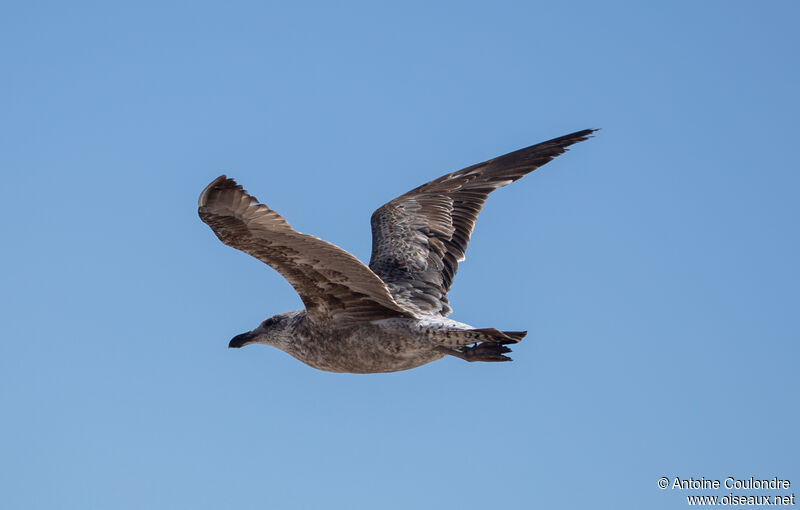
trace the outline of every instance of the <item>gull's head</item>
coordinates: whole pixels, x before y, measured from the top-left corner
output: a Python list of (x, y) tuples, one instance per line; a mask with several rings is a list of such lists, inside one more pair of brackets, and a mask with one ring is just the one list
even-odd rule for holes
[(275, 346), (285, 339), (289, 337), (289, 330), (293, 319), (297, 312), (289, 312), (273, 316), (265, 320), (256, 328), (249, 332), (243, 333), (236, 336), (229, 342), (229, 348), (238, 348), (255, 343)]

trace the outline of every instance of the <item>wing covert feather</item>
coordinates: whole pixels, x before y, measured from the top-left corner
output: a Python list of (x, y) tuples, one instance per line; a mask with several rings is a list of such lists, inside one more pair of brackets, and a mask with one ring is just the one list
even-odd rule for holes
[(247, 253), (272, 267), (288, 280), (300, 296), (306, 308), (309, 319), (316, 322), (357, 322), (412, 315), (395, 302), (384, 282), (354, 256), (339, 247), (315, 237), (297, 232), (276, 212), (260, 203), (233, 180), (223, 175), (212, 182), (202, 193), (199, 199), (199, 216), (214, 232), (223, 243)]
[(443, 176), (416, 188), (392, 200), (375, 211), (371, 218), (373, 245), (369, 267), (383, 280), (398, 303), (421, 314), (446, 316), (452, 311), (446, 297), (458, 268), (458, 262), (463, 260), (477, 218), (489, 194), (493, 191), (519, 179), (565, 152), (568, 146), (587, 139), (595, 130), (587, 129), (531, 146)]

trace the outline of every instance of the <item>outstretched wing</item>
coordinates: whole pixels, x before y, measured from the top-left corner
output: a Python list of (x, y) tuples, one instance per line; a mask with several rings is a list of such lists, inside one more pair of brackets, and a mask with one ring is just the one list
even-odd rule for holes
[(222, 175), (207, 186), (199, 198), (199, 216), (214, 232), (223, 243), (245, 252), (271, 266), (290, 282), (304, 303), (309, 319), (319, 323), (332, 321), (342, 323), (373, 320), (411, 315), (395, 302), (383, 281), (355, 257), (338, 247), (315, 237), (297, 232), (278, 214), (252, 197), (233, 180)]
[(394, 199), (375, 211), (371, 219), (373, 242), (370, 268), (383, 280), (398, 303), (419, 313), (445, 316), (452, 312), (446, 297), (458, 267), (458, 262), (462, 261), (476, 220), (489, 193), (519, 179), (565, 152), (568, 146), (587, 139), (595, 130), (587, 129), (525, 148), (443, 176)]

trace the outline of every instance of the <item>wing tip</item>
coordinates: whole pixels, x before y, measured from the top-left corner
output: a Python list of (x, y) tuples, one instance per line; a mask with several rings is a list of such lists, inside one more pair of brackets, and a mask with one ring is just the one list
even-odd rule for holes
[[(534, 155), (544, 156), (549, 159), (540, 163), (537, 167), (542, 166), (554, 158), (568, 151), (571, 145), (593, 138), (600, 128), (589, 128), (551, 139), (541, 143), (528, 147), (507, 155), (506, 156), (510, 156), (519, 153), (524, 153), (528, 152)], [(494, 159), (499, 159), (505, 156), (502, 156)]]
[(207, 185), (205, 189), (201, 193), (198, 199), (198, 207), (202, 207), (206, 205), (208, 200), (208, 197), (211, 191), (219, 187), (219, 184), (223, 182), (228, 181), (235, 186), (236, 184), (233, 179), (228, 179), (226, 175), (222, 174)]
[(566, 147), (575, 143), (581, 142), (594, 137), (597, 132), (601, 130), (601, 128), (588, 128), (590, 129), (585, 129), (562, 136), (550, 141), (553, 142), (563, 142), (563, 147), (567, 148)]

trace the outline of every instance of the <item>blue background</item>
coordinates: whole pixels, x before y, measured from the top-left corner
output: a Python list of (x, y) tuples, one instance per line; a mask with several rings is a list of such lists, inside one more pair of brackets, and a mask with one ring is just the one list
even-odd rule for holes
[[(800, 485), (798, 394), (798, 162), (798, 3), (704, 2), (640, 3), (374, 3), (150, 2), (111, 5), (105, 2), (5, 3), (0, 14), (0, 168), (3, 180), (0, 327), (0, 507), (17, 509), (156, 508), (683, 508), (687, 492), (658, 490), (658, 477), (781, 477)], [(471, 364), (449, 358), (409, 372), (368, 376), (320, 373), (269, 347), (226, 350), (228, 340), (275, 313), (302, 307), (291, 286), (260, 262), (221, 244), (195, 214), (197, 195), (216, 175), (228, 173), (300, 230), (333, 242), (367, 261), (370, 251), (369, 214), (382, 203), (439, 175), (556, 136), (592, 126), (604, 129), (549, 165), (490, 197), (452, 290), (453, 318), (481, 327), (530, 330), (509, 364)]]

